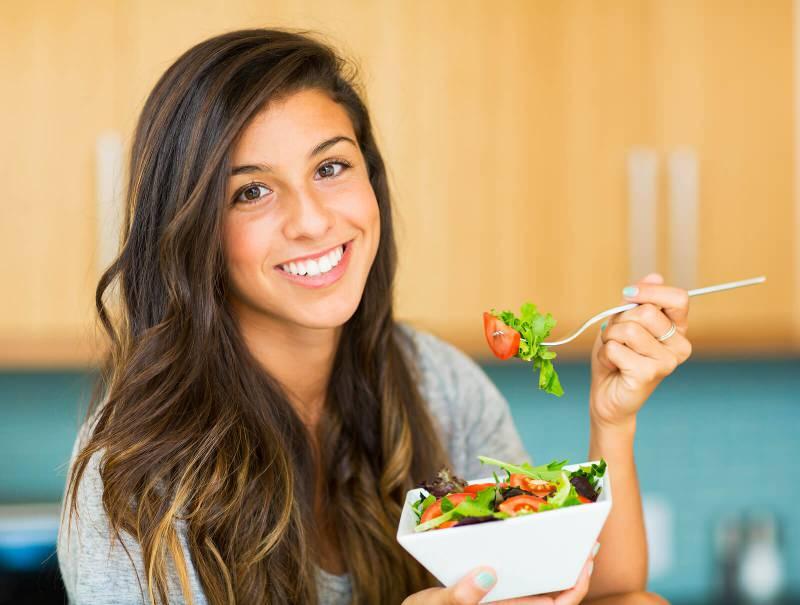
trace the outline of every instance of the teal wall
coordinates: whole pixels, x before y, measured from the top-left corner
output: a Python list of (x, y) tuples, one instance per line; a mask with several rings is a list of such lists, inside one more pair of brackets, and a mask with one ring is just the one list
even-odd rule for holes
[[(659, 496), (670, 504), (674, 520), (673, 564), (666, 574), (652, 582), (650, 587), (673, 599), (704, 598), (713, 584), (712, 532), (715, 521), (728, 514), (749, 511), (773, 512), (782, 524), (787, 570), (800, 570), (800, 473), (796, 470), (800, 453), (800, 359), (712, 361), (690, 359), (659, 387), (640, 414), (636, 453), (643, 493)], [(64, 486), (66, 468), (81, 413), (91, 391), (91, 376), (77, 372), (37, 373), (0, 373), (0, 502), (59, 501)], [(566, 392), (560, 399), (536, 390), (536, 376), (519, 362), (483, 366), (508, 399), (523, 440), (534, 459), (542, 462), (559, 457), (581, 462), (586, 459), (588, 439), (587, 409), (590, 368), (582, 363), (561, 363), (556, 365)], [(789, 574), (794, 592), (800, 592), (800, 574)]]

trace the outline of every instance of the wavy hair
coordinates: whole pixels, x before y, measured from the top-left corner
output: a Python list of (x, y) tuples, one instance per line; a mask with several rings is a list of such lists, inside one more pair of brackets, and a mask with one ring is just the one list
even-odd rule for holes
[[(97, 454), (103, 486), (103, 506), (116, 539), (125, 531), (141, 545), (148, 602), (168, 603), (171, 582), (177, 579), (185, 602), (191, 602), (188, 569), (179, 537), (184, 530), (189, 553), (209, 603), (316, 603), (315, 564), (323, 524), (332, 529), (345, 555), (356, 604), (398, 603), (409, 593), (437, 584), (434, 579), (398, 546), (394, 536), (405, 491), (448, 460), (421, 393), (412, 341), (393, 318), (393, 284), (397, 260), (387, 175), (356, 80), (354, 67), (311, 33), (282, 29), (240, 30), (213, 37), (189, 49), (164, 73), (148, 97), (138, 121), (131, 150), (126, 217), (120, 254), (100, 279), (96, 292), (97, 313), (109, 340), (109, 353), (88, 412), (94, 427), (72, 464), (67, 491), (70, 518), (79, 512), (78, 485), (91, 458)], [(358, 308), (343, 327), (317, 436), (309, 433), (278, 382), (257, 363), (245, 345), (226, 299), (228, 287), (221, 243), (226, 181), (235, 140), (252, 118), (271, 101), (308, 88), (322, 90), (347, 111), (365, 161), (380, 211), (380, 243)], [(318, 519), (313, 498), (318, 479), (323, 486), (325, 507)], [(312, 440), (326, 456), (317, 461)]]

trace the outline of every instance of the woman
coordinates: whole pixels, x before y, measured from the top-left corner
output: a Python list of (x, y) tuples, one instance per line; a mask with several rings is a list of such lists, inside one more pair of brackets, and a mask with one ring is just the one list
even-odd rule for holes
[[(387, 177), (366, 110), (341, 59), (331, 49), (308, 36), (284, 30), (232, 31), (191, 48), (166, 71), (148, 98), (136, 129), (132, 150), (125, 235), (120, 255), (100, 280), (95, 300), (112, 345), (95, 403), (75, 445), (57, 553), (73, 603), (185, 602), (202, 603), (478, 603), (496, 581), (490, 568), (475, 569), (459, 584), (446, 590), (398, 546), (394, 537), (404, 492), (446, 463), (465, 476), (477, 476), (479, 452), (510, 460), (528, 460), (503, 398), (473, 361), (435, 337), (395, 323), (391, 299), (396, 257)], [(686, 293), (650, 277), (634, 299), (645, 304), (615, 318), (597, 341), (593, 354), (590, 458), (604, 456), (615, 471), (615, 508), (602, 535), (605, 548), (589, 584), (589, 560), (576, 587), (557, 596), (529, 598), (525, 603), (578, 603), (584, 596), (657, 602), (645, 593), (646, 551), (632, 449), (636, 413), (660, 380), (688, 357)], [(656, 340), (674, 320), (679, 332), (663, 342)], [(119, 305), (106, 300), (118, 291)]]

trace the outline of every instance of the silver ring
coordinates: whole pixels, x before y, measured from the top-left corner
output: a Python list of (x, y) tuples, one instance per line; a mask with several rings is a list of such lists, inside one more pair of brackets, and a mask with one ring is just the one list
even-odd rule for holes
[(677, 329), (676, 326), (675, 322), (672, 322), (672, 324), (670, 328), (665, 334), (660, 337), (657, 338), (657, 340), (662, 342), (667, 340), (669, 338), (674, 335)]

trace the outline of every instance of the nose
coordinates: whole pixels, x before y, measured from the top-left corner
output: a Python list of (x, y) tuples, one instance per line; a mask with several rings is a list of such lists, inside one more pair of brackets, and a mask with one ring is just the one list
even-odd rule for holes
[(284, 224), (284, 234), (287, 239), (296, 239), (300, 238), (319, 239), (323, 236), (333, 227), (335, 218), (333, 213), (327, 206), (322, 196), (311, 191), (301, 190), (295, 192), (289, 200), (289, 210), (287, 219)]

